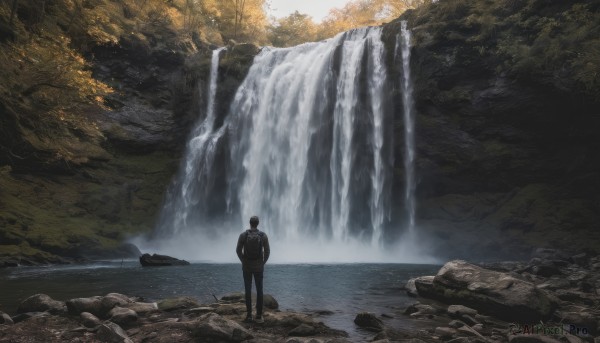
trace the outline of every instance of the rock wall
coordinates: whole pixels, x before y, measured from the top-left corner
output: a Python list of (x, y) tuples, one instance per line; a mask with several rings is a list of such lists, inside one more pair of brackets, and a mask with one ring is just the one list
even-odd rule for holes
[[(412, 70), (415, 81), (416, 117), (418, 224), (425, 244), (429, 243), (434, 253), (443, 257), (490, 258), (527, 258), (532, 246), (557, 247), (573, 251), (582, 250), (599, 251), (600, 234), (597, 229), (600, 215), (600, 160), (596, 157), (600, 142), (597, 132), (600, 128), (598, 84), (586, 85), (577, 77), (585, 72), (575, 56), (561, 53), (566, 48), (578, 51), (580, 56), (591, 55), (600, 45), (591, 35), (574, 36), (577, 26), (585, 27), (597, 11), (597, 5), (581, 2), (561, 4), (533, 0), (507, 3), (452, 1), (440, 2), (407, 13), (400, 19), (407, 20), (413, 32)], [(400, 22), (394, 22), (386, 26), (387, 51), (392, 51), (396, 33), (400, 33)], [(403, 135), (401, 97), (396, 90), (396, 138)], [(396, 219), (401, 223), (403, 184), (397, 183), (395, 189), (399, 206)], [(397, 175), (402, 176), (402, 139), (397, 139)], [(400, 79), (400, 68), (396, 67), (396, 80)]]
[[(164, 195), (179, 166), (192, 125), (204, 113), (212, 47), (165, 28), (155, 29), (122, 35), (116, 44), (99, 44), (88, 46), (85, 55), (95, 78), (109, 85), (115, 91), (104, 99), (107, 108), (78, 114), (91, 126), (91, 130), (76, 132), (67, 128), (52, 137), (56, 145), (35, 139), (36, 131), (25, 129), (20, 121), (27, 113), (18, 114), (13, 108), (24, 108), (11, 99), (1, 98), (3, 129), (11, 133), (6, 146), (22, 146), (18, 153), (28, 157), (21, 159), (3, 151), (0, 157), (0, 266), (31, 265), (42, 263), (62, 263), (88, 258), (139, 257), (138, 248), (122, 243), (130, 236), (151, 231), (157, 218)], [(229, 99), (243, 78), (257, 50), (254, 45), (237, 45), (225, 53), (220, 71), (223, 82), (219, 107), (221, 112), (226, 110)], [(59, 157), (57, 146), (63, 146), (71, 153), (70, 158)]]

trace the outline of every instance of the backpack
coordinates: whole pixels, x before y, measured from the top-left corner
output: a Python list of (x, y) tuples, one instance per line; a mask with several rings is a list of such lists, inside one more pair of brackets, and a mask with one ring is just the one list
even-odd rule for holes
[(246, 238), (244, 244), (244, 257), (249, 260), (256, 260), (260, 259), (262, 251), (263, 245), (262, 240), (263, 232), (247, 230), (246, 233)]

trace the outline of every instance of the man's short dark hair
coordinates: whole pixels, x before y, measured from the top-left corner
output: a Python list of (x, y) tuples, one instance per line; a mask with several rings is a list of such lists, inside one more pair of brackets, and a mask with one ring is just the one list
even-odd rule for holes
[(256, 216), (252, 216), (250, 219), (250, 223), (251, 227), (257, 227), (259, 223), (259, 218)]

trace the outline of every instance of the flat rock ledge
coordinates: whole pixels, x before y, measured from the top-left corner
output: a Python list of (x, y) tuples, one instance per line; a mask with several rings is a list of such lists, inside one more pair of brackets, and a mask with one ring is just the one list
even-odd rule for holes
[(346, 332), (332, 329), (320, 322), (314, 320), (310, 315), (276, 310), (276, 300), (268, 294), (270, 301), (264, 316), (264, 323), (245, 323), (245, 304), (236, 293), (210, 304), (201, 304), (193, 297), (184, 297), (165, 299), (155, 302), (144, 302), (137, 298), (115, 293), (111, 293), (104, 296), (70, 299), (64, 302), (55, 300), (44, 294), (37, 294), (25, 299), (14, 317), (0, 311), (0, 342), (121, 342), (125, 343), (140, 342), (158, 342), (162, 343), (183, 342), (308, 342), (335, 343), (349, 342)]

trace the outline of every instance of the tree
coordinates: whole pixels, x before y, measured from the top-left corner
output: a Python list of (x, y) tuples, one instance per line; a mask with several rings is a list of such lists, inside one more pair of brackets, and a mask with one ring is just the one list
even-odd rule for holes
[(317, 39), (317, 26), (309, 15), (300, 13), (296, 10), (295, 12), (286, 17), (279, 19), (275, 25), (269, 28), (269, 39), (274, 46), (281, 47), (294, 46), (305, 42), (316, 41)]
[(244, 40), (259, 43), (267, 43), (266, 35), (267, 19), (265, 10), (266, 0), (226, 0), (218, 2), (218, 7), (220, 15), (217, 19), (220, 30), (225, 39)]

